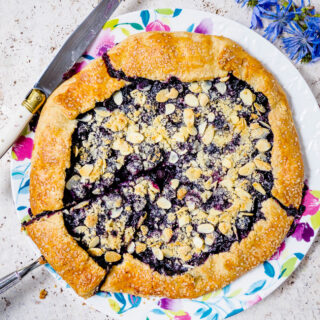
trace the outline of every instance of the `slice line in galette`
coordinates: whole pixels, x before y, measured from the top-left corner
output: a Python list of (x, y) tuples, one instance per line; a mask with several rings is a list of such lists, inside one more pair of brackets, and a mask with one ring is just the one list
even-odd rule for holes
[(296, 216), (300, 214), (304, 172), (299, 143), (286, 96), (275, 78), (255, 59), (234, 42), (228, 38), (183, 32), (148, 32), (130, 36), (58, 87), (50, 97), (42, 110), (35, 137), (30, 182), (30, 200), (33, 217), (24, 227), (48, 262), (79, 295), (87, 298), (99, 290), (128, 293), (143, 296), (163, 296), (173, 298), (194, 298), (226, 285), (270, 257), (285, 238)]

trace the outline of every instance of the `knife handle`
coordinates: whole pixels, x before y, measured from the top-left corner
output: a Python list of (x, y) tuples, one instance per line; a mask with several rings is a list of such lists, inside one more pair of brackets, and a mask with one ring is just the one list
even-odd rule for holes
[(2, 128), (0, 128), (0, 159), (5, 154), (7, 150), (11, 147), (16, 140), (24, 129), (25, 127), (31, 119), (34, 113), (42, 106), (45, 101), (46, 97), (44, 93), (37, 89), (33, 89), (26, 99), (22, 102), (23, 108), (16, 114), (11, 114), (4, 124)]

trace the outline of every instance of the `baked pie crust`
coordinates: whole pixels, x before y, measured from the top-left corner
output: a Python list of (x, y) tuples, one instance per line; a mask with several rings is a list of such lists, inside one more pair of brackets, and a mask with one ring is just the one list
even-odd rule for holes
[[(257, 61), (232, 40), (222, 37), (183, 32), (149, 32), (132, 35), (114, 47), (102, 58), (98, 58), (77, 74), (59, 86), (49, 98), (42, 111), (36, 131), (30, 182), (30, 200), (33, 219), (24, 226), (48, 262), (80, 296), (89, 297), (98, 290), (128, 293), (141, 296), (163, 296), (173, 298), (193, 298), (223, 287), (257, 265), (270, 258), (286, 236), (294, 219), (287, 210), (299, 209), (301, 203), (304, 172), (299, 142), (286, 96), (276, 79)], [(76, 209), (65, 209), (66, 175), (72, 164), (73, 134), (78, 124), (77, 118), (94, 108), (98, 102), (104, 101), (136, 79), (145, 79), (161, 82), (176, 78), (183, 83), (198, 83), (215, 79), (227, 79), (231, 75), (246, 83), (252, 90), (242, 92), (242, 104), (249, 98), (248, 105), (253, 105), (256, 93), (260, 92), (267, 98), (269, 107), (268, 121), (265, 125), (272, 133), (272, 142), (263, 139), (258, 148), (263, 153), (270, 149), (272, 143), (270, 164), (259, 157), (260, 163), (246, 165), (241, 168), (243, 177), (252, 172), (251, 166), (267, 166), (266, 170), (272, 172), (273, 180), (272, 191), (266, 193), (261, 184), (255, 182), (254, 188), (264, 195), (260, 210), (264, 217), (256, 220), (246, 236), (232, 243), (228, 249), (214, 254), (208, 254), (204, 260), (178, 273), (170, 275), (157, 270), (134, 255), (122, 250), (123, 243), (119, 244), (119, 252), (112, 252), (108, 262), (118, 262), (106, 268), (100, 265), (74, 235), (70, 235), (63, 216)], [(199, 168), (189, 167), (185, 174), (191, 182), (200, 178)], [(185, 124), (196, 121), (191, 102), (188, 111), (183, 110)], [(158, 196), (157, 205), (164, 210), (169, 210), (168, 199)], [(158, 247), (152, 250), (154, 256), (163, 258), (163, 251)], [(203, 240), (200, 236), (194, 241), (204, 248)], [(127, 138), (127, 146), (134, 149), (134, 143)], [(158, 101), (165, 103), (169, 99), (158, 96)], [(210, 145), (211, 141), (205, 142), (202, 134), (202, 144)], [(213, 229), (209, 222), (205, 228)], [(183, 230), (183, 222), (177, 230)], [(142, 219), (135, 228), (141, 227)], [(168, 106), (168, 115), (172, 106)], [(225, 162), (226, 168), (231, 165)]]

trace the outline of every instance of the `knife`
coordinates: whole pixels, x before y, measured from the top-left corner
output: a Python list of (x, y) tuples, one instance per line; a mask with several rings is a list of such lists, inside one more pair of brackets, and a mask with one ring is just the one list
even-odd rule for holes
[(121, 0), (102, 0), (99, 4), (80, 25), (67, 40), (40, 78), (28, 94), (22, 104), (23, 108), (19, 111), (19, 115), (11, 116), (6, 122), (3, 128), (0, 129), (0, 159), (17, 139), (34, 114), (45, 102), (48, 97), (53, 91), (62, 81), (63, 74), (69, 70), (83, 53), (89, 45), (94, 39), (105, 23), (120, 4)]

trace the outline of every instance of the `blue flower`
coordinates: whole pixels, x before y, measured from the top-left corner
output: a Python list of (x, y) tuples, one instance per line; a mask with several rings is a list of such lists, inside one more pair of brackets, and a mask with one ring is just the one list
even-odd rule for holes
[(281, 6), (277, 5), (276, 8), (276, 12), (271, 11), (273, 10), (266, 11), (263, 15), (264, 18), (267, 18), (274, 21), (275, 22), (270, 23), (264, 32), (264, 36), (269, 40), (273, 42), (277, 39), (276, 38), (282, 34), (284, 29), (288, 24), (290, 22), (294, 19), (295, 15), (295, 13), (291, 11), (290, 10), (292, 6), (292, 0), (290, 0), (287, 6)]
[(313, 46), (313, 48), (311, 52), (312, 60), (313, 61), (319, 60), (320, 58), (320, 17), (307, 17), (305, 21), (306, 23), (307, 28), (305, 32)]
[(255, 4), (254, 8), (253, 9), (250, 28), (255, 29), (264, 27), (263, 26), (263, 21), (262, 23), (263, 14), (266, 10), (270, 10), (273, 6), (277, 5), (277, 0), (255, 0), (254, 4)]
[(283, 42), (285, 51), (289, 54), (290, 59), (296, 59), (296, 62), (299, 62), (303, 58), (312, 53), (313, 49), (312, 44), (311, 37), (302, 29), (298, 23), (291, 21), (288, 27), (285, 28), (285, 31), (293, 36), (283, 38)]

